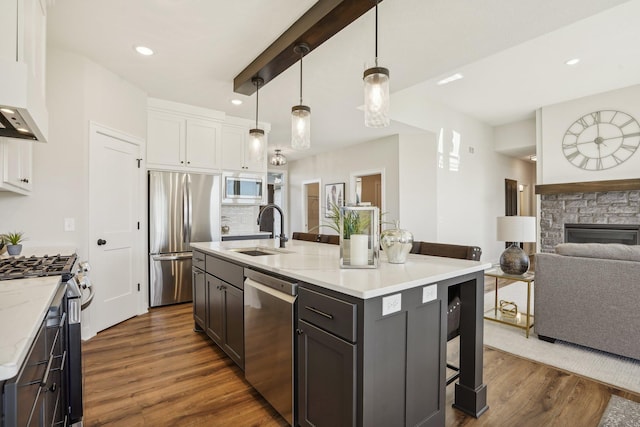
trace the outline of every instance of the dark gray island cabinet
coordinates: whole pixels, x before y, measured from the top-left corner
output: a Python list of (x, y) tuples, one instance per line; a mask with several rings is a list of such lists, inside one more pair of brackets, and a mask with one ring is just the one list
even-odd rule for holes
[(204, 331), (240, 368), (244, 369), (244, 327), (243, 300), (244, 274), (242, 266), (228, 261), (199, 252), (193, 250), (193, 268), (192, 275), (194, 318), (196, 329)]
[[(467, 304), (475, 303), (477, 283), (483, 276), (477, 274), (425, 285), (384, 296), (364, 300), (335, 292), (305, 283), (300, 285), (298, 304), (298, 417), (300, 426), (441, 426), (445, 424), (446, 350), (446, 306), (447, 286), (461, 285)], [(468, 311), (461, 338), (461, 372), (460, 383), (456, 385), (456, 407), (473, 416), (479, 416), (486, 408), (486, 388), (482, 383), (482, 353), (476, 355), (477, 333), (481, 344), (482, 323), (479, 330), (471, 323)]]
[(298, 283), (298, 294), (293, 322), (295, 357), (294, 377), (295, 425), (322, 427), (354, 426), (358, 427), (421, 426), (445, 426), (447, 315), (447, 298), (449, 287), (458, 286), (461, 304), (460, 313), (459, 379), (455, 386), (454, 408), (477, 418), (487, 409), (486, 387), (483, 383), (483, 305), (484, 271), (491, 265), (474, 261), (422, 256), (410, 257), (405, 265), (382, 264), (375, 270), (340, 270), (338, 247), (310, 242), (289, 242), (287, 249), (280, 254), (274, 242), (269, 256), (250, 256), (237, 251), (258, 244), (258, 240), (249, 243), (217, 242), (194, 243), (194, 321), (240, 365), (243, 359), (242, 332), (242, 267)]

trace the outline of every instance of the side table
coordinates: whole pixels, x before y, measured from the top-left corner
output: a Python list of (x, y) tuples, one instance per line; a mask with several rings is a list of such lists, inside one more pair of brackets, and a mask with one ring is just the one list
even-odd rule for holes
[[(485, 276), (491, 277), (495, 278), (495, 294), (494, 307), (484, 312), (484, 318), (493, 321), (519, 328), (524, 330), (527, 339), (530, 331), (534, 324), (533, 314), (531, 314), (531, 291), (535, 276), (534, 272), (527, 272), (522, 275), (516, 275), (504, 273), (499, 267), (495, 267), (484, 272)], [(522, 313), (519, 309), (516, 314), (506, 313), (499, 309), (498, 302), (498, 285), (499, 279), (525, 282), (527, 286), (526, 312)]]

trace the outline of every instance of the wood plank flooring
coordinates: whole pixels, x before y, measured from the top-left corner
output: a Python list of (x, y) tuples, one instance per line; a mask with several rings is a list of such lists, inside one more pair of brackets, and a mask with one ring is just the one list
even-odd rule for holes
[[(287, 426), (285, 422), (243, 378), (243, 373), (225, 354), (203, 334), (193, 332), (192, 310), (190, 303), (152, 309), (149, 313), (129, 320), (102, 332), (83, 344), (85, 395), (84, 426), (96, 426)], [(489, 410), (477, 420), (452, 408), (454, 386), (447, 387), (447, 426), (596, 426), (612, 393), (640, 403), (640, 396), (614, 389), (589, 380), (495, 350), (485, 348), (484, 379), (488, 387)]]

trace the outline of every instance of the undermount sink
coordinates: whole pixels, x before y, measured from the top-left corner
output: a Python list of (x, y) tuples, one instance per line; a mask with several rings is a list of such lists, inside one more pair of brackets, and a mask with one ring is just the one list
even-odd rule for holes
[(251, 256), (255, 256), (274, 255), (290, 253), (292, 252), (277, 248), (255, 247), (248, 247), (246, 248), (237, 248), (229, 249), (229, 251), (235, 252)]

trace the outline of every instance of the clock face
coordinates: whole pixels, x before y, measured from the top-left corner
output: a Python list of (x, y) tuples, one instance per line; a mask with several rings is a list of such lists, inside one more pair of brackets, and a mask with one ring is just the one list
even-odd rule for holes
[(562, 146), (564, 155), (574, 166), (587, 170), (602, 170), (612, 168), (622, 163), (631, 157), (640, 144), (640, 125), (636, 119), (623, 112), (612, 110), (603, 110), (587, 114), (579, 118), (569, 127), (564, 136)]

